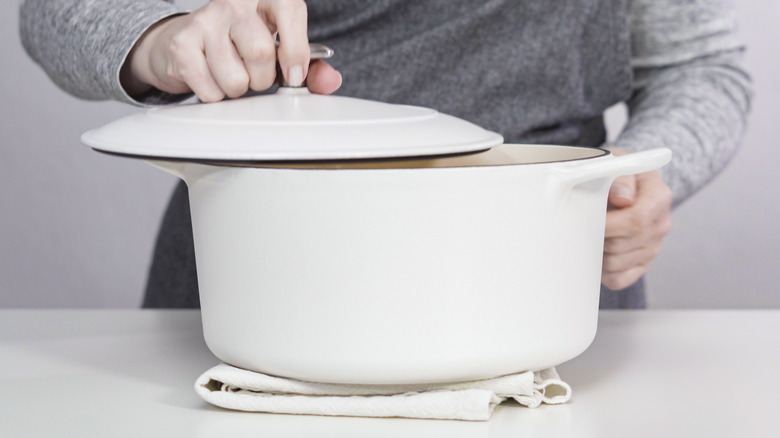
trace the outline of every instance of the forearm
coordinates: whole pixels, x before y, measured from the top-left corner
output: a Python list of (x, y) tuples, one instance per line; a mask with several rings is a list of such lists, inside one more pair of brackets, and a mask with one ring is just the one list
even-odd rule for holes
[(671, 148), (675, 155), (672, 163), (663, 169), (663, 177), (674, 193), (674, 203), (678, 204), (702, 187), (724, 168), (738, 147), (743, 133), (750, 105), (751, 91), (750, 79), (741, 62), (743, 48), (736, 36), (736, 27), (730, 2), (722, 0), (682, 2), (670, 0), (632, 0), (632, 51), (635, 70), (635, 91), (628, 103), (630, 116), (626, 128), (615, 142), (616, 146), (635, 151), (663, 146)]
[(149, 94), (142, 103), (130, 97), (120, 85), (120, 70), (128, 54), (140, 36), (153, 24), (164, 18), (182, 12), (169, 2), (158, 0), (102, 0), (98, 1), (74, 0), (25, 0), (20, 9), (20, 35), (26, 51), (44, 70), (59, 87), (76, 97), (93, 100), (113, 99), (134, 104), (152, 104), (175, 100), (176, 97), (159, 93)]
[(616, 145), (633, 151), (659, 147), (670, 147), (674, 153), (674, 160), (662, 170), (665, 181), (672, 188), (675, 205), (680, 203), (706, 184), (725, 167), (737, 149), (743, 133), (750, 102), (750, 80), (736, 61), (738, 54), (720, 55), (701, 63), (659, 71), (647, 72), (650, 80), (633, 97), (629, 103), (630, 118), (625, 130), (616, 141)]

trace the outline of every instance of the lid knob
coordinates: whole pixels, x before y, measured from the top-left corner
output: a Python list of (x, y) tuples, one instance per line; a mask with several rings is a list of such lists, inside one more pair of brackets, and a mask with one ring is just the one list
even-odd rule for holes
[[(310, 53), (310, 59), (314, 60), (317, 59), (328, 59), (334, 55), (334, 50), (324, 45), (315, 43), (309, 43)], [(302, 88), (306, 87), (306, 83), (305, 79), (300, 86), (294, 87), (289, 84), (281, 71), (281, 66), (277, 63), (277, 78), (280, 78), (281, 83), (280, 84), (281, 87), (298, 88)], [(277, 41), (277, 49), (279, 44)]]

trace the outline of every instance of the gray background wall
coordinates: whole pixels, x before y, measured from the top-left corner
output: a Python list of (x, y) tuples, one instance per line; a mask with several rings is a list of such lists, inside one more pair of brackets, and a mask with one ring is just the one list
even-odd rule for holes
[[(139, 110), (112, 102), (82, 102), (56, 89), (40, 69), (25, 56), (18, 39), (17, 2), (4, 1), (0, 3), (0, 52), (2, 59), (0, 91), (0, 307), (138, 307), (158, 223), (175, 179), (138, 161), (115, 158), (96, 153), (81, 145), (78, 138), (83, 131)], [(742, 149), (730, 166), (716, 181), (674, 212), (675, 225), (666, 247), (649, 274), (650, 306), (658, 308), (687, 307), (780, 307), (780, 215), (780, 186), (778, 179), (780, 124), (780, 61), (778, 54), (780, 3), (776, 0), (742, 0), (738, 3), (744, 37), (749, 45), (748, 61), (757, 91), (750, 126)], [(613, 136), (626, 115), (623, 108), (617, 107), (607, 113)], [(203, 1), (192, 0), (180, 3), (195, 6)]]

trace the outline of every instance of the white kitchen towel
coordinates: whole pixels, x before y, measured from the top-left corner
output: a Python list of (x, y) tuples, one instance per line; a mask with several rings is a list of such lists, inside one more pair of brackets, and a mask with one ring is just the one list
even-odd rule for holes
[(220, 364), (208, 370), (199, 377), (195, 384), (196, 392), (205, 400), (214, 405), (229, 409), (258, 412), (339, 416), (423, 418), (428, 419), (488, 420), (496, 406), (511, 397), (522, 405), (533, 408), (542, 404), (559, 404), (567, 402), (571, 396), (571, 389), (568, 384), (562, 381), (554, 368), (533, 372), (524, 372), (490, 379), (458, 383), (396, 385), (370, 385), (330, 384), (301, 381), (271, 376), (234, 367), (227, 364)]

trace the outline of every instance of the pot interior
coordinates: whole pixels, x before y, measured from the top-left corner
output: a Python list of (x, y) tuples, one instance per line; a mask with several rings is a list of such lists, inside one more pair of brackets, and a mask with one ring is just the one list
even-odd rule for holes
[(228, 161), (200, 161), (201, 163), (222, 166), (245, 167), (299, 169), (402, 169), (472, 167), (518, 165), (558, 162), (588, 159), (609, 155), (608, 151), (597, 148), (574, 146), (503, 144), (486, 150), (472, 153), (439, 156), (387, 159), (296, 161), (242, 162)]

